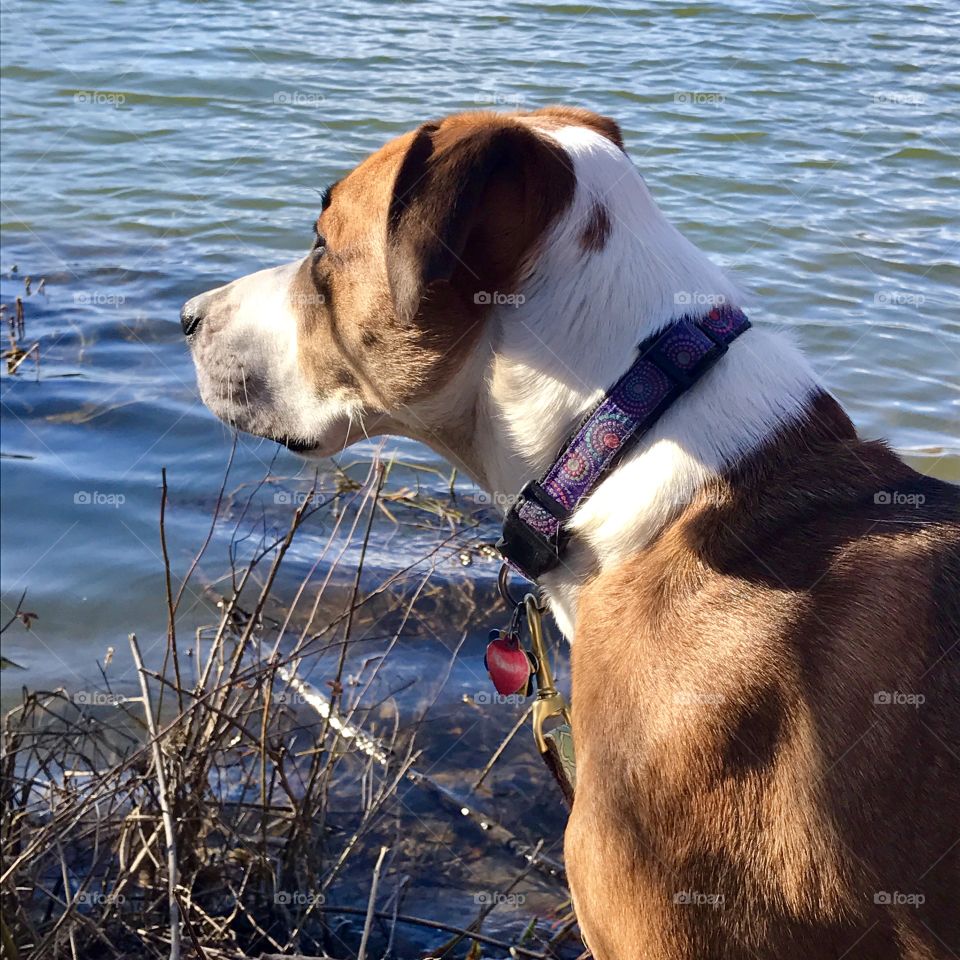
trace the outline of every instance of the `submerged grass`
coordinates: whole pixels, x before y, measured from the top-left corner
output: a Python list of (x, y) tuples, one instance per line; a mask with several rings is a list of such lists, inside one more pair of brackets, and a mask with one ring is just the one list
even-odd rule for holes
[[(491, 553), (458, 500), (390, 482), (391, 465), (374, 464), (365, 480), (341, 473), (329, 488), (301, 491), (285, 529), (269, 532), (267, 523), (247, 523), (258, 489), (245, 491), (242, 507), (221, 487), (209, 533), (178, 586), (170, 567), (166, 530), (168, 491), (164, 475), (159, 517), (168, 623), (163, 664), (147, 667), (135, 636), (129, 637), (140, 692), (115, 693), (104, 663), (102, 689), (81, 697), (64, 690), (29, 692), (4, 719), (0, 768), (2, 955), (19, 960), (99, 958), (388, 957), (572, 957), (580, 953), (558, 854), (562, 809), (520, 730), (524, 707), (490, 725), (471, 723), (479, 704), (463, 703), (463, 722), (431, 713), (470, 628), (493, 601), (473, 577), (436, 576), (440, 563), (466, 564)], [(459, 634), (444, 675), (412, 709), (399, 705), (397, 679), (410, 672), (402, 641), (414, 620), (448, 636)], [(381, 522), (432, 531), (433, 544), (426, 555), (372, 581), (365, 570), (372, 531)], [(195, 591), (215, 531), (232, 522), (229, 572), (203, 585), (218, 622), (181, 637), (184, 599)], [(320, 516), (329, 533), (307, 574), (283, 604), (275, 599), (282, 570), (307, 521)], [(443, 754), (468, 759), (466, 771), (437, 762), (436, 729), (444, 729)], [(348, 554), (355, 569), (338, 572)]]

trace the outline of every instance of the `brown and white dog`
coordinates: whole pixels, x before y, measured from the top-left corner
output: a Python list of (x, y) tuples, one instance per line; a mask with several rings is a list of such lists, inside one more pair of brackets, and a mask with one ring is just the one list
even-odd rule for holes
[[(754, 326), (708, 374), (674, 404), (575, 512), (565, 561), (541, 582), (558, 624), (572, 642), (573, 717), (579, 784), (566, 835), (567, 866), (580, 925), (596, 960), (743, 958), (940, 958), (960, 952), (960, 499), (956, 488), (915, 473), (881, 443), (860, 441), (847, 417), (785, 335)], [(376, 151), (325, 195), (313, 251), (294, 263), (248, 276), (192, 299), (182, 312), (205, 403), (228, 423), (313, 456), (331, 455), (361, 437), (392, 432), (424, 441), (490, 491), (511, 495), (549, 466), (571, 429), (633, 361), (638, 342), (699, 305), (739, 300), (734, 284), (664, 219), (627, 156), (616, 123), (584, 110), (558, 107), (516, 114), (469, 113), (426, 124)]]

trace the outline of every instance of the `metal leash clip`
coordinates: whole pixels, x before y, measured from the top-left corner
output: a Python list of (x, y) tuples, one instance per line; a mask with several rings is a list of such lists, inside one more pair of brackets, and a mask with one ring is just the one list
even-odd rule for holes
[[(528, 593), (523, 601), (536, 669), (534, 674), (537, 691), (532, 708), (532, 722), (534, 738), (539, 752), (556, 780), (568, 804), (572, 806), (576, 782), (575, 756), (569, 709), (565, 699), (555, 685), (544, 639), (541, 611), (536, 598), (532, 593)], [(546, 730), (547, 722), (556, 719), (560, 722)]]

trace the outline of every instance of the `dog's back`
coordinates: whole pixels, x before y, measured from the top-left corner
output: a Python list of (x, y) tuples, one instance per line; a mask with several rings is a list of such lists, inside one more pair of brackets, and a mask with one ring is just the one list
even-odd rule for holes
[(860, 442), (836, 402), (823, 395), (804, 424), (785, 432), (685, 510), (645, 552), (595, 580), (582, 599), (573, 657), (575, 734), (578, 752), (578, 791), (567, 839), (578, 911), (592, 949), (601, 957), (735, 958), (940, 957), (960, 948), (957, 800), (960, 788), (960, 491), (913, 471), (881, 444)]

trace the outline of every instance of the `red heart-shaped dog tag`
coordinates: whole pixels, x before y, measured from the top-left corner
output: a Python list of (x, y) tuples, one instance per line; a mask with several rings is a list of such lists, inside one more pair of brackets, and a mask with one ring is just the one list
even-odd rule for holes
[(517, 635), (506, 635), (499, 633), (488, 645), (485, 658), (486, 666), (497, 692), (502, 695), (509, 696), (526, 690), (531, 674), (531, 664), (527, 654), (520, 646)]

